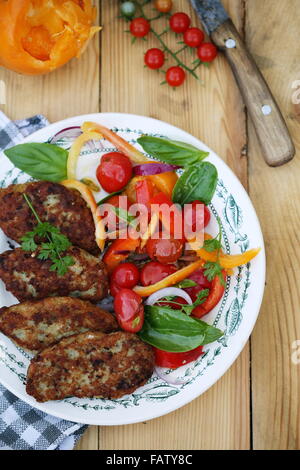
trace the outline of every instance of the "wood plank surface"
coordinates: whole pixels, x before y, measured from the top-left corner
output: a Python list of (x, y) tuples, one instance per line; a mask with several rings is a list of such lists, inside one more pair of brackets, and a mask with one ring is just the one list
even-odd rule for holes
[[(300, 366), (291, 361), (293, 341), (300, 339), (300, 300), (298, 284), (300, 273), (300, 258), (298, 253), (299, 207), (300, 105), (292, 102), (293, 82), (300, 79), (300, 44), (297, 39), (300, 21), (299, 0), (222, 0), (241, 33), (246, 35), (246, 41), (283, 111), (298, 151), (294, 161), (281, 168), (271, 169), (264, 163), (251, 123), (247, 123), (244, 107), (230, 68), (222, 56), (209, 68), (201, 67), (202, 85), (189, 76), (183, 87), (175, 91), (159, 84), (163, 76), (143, 68), (143, 53), (148, 47), (158, 45), (154, 39), (130, 45), (130, 36), (124, 33), (125, 22), (117, 19), (119, 0), (103, 0), (99, 3), (102, 16), (103, 32), (94, 39), (81, 59), (72, 61), (62, 69), (42, 77), (24, 77), (0, 68), (0, 79), (5, 81), (7, 93), (7, 104), (0, 107), (12, 120), (43, 112), (53, 122), (74, 115), (100, 111), (134, 113), (158, 118), (182, 128), (203, 140), (225, 160), (249, 190), (263, 227), (268, 257), (268, 271), (266, 291), (261, 313), (251, 340), (252, 369), (250, 371), (250, 350), (248, 345), (227, 373), (206, 393), (188, 405), (166, 416), (145, 423), (113, 427), (90, 427), (76, 447), (80, 450), (108, 449), (248, 449), (252, 446), (257, 449), (300, 449)], [(193, 24), (199, 24), (191, 10), (188, 0), (174, 0), (174, 9), (192, 12)], [(249, 157), (249, 176), (248, 172), (247, 148)], [(250, 372), (252, 376), (250, 391)]]
[(250, 195), (258, 213), (263, 229), (267, 251), (267, 282), (262, 309), (252, 337), (252, 384), (253, 406), (253, 445), (255, 449), (300, 449), (300, 365), (292, 363), (293, 342), (300, 339), (300, 301), (299, 290), (300, 268), (299, 246), (300, 214), (299, 202), (300, 198), (300, 104), (292, 103), (292, 97), (295, 91), (292, 87), (294, 81), (300, 79), (300, 43), (296, 39), (299, 33), (300, 16), (299, 1), (293, 0), (283, 2), (279, 0), (271, 1), (249, 0), (247, 4), (246, 19), (246, 35), (248, 45), (279, 103), (287, 122), (297, 149), (297, 154), (292, 162), (280, 168), (274, 169), (268, 167), (264, 164), (258, 144), (251, 125), (249, 127), (249, 161)]

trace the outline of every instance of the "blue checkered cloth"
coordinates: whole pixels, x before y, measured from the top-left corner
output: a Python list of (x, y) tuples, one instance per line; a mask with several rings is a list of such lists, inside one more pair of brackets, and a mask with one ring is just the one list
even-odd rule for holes
[[(87, 427), (76, 423), (67, 421), (48, 415), (43, 412), (33, 408), (15, 396), (0, 384), (0, 450), (72, 450), (77, 441), (83, 434)], [(11, 121), (0, 111), (0, 150), (4, 150), (21, 142), (24, 137), (49, 124), (47, 120), (44, 116), (38, 115), (25, 120)]]

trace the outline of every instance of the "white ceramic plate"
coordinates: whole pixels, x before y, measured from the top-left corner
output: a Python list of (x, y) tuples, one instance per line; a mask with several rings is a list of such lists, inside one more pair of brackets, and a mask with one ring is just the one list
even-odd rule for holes
[[(164, 381), (155, 374), (146, 385), (119, 400), (85, 399), (70, 398), (60, 401), (54, 401), (41, 404), (26, 394), (25, 387), (26, 371), (31, 357), (0, 333), (0, 382), (17, 396), (38, 409), (55, 416), (76, 422), (98, 425), (120, 425), (148, 420), (168, 413), (188, 403), (203, 393), (223, 375), (242, 351), (255, 324), (262, 300), (265, 278), (265, 257), (263, 239), (258, 219), (248, 196), (241, 184), (225, 163), (203, 143), (189, 134), (164, 122), (141, 116), (112, 113), (104, 113), (74, 117), (51, 125), (26, 138), (24, 142), (46, 142), (62, 128), (81, 125), (86, 120), (101, 123), (113, 129), (126, 139), (134, 144), (139, 135), (145, 133), (183, 141), (210, 152), (209, 160), (217, 167), (219, 175), (218, 185), (211, 207), (212, 214), (220, 216), (224, 229), (223, 237), (226, 253), (239, 253), (249, 248), (262, 247), (261, 252), (251, 263), (235, 270), (235, 274), (228, 279), (225, 295), (219, 304), (204, 320), (225, 331), (225, 336), (218, 341), (205, 347), (205, 354), (199, 359), (175, 372), (165, 372), (168, 377), (168, 382)], [(80, 158), (78, 169), (81, 176), (94, 176), (101, 154), (115, 149), (107, 140), (96, 144), (94, 148), (90, 146), (85, 147)], [(1, 188), (13, 183), (28, 181), (29, 177), (12, 166), (5, 156), (1, 154), (0, 181)], [(0, 280), (0, 306), (8, 306), (16, 303), (16, 298), (6, 291)], [(0, 252), (9, 249), (8, 240), (0, 229)], [(212, 234), (218, 233), (214, 216), (207, 231)], [(63, 140), (60, 144), (69, 147), (69, 142)]]

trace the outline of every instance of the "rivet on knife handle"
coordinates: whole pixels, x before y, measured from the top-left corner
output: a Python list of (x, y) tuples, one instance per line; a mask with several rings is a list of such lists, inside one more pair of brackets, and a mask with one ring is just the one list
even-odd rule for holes
[(211, 33), (211, 37), (215, 44), (223, 50), (231, 66), (253, 123), (262, 148), (264, 157), (267, 163), (271, 166), (278, 166), (287, 162), (292, 159), (295, 153), (295, 149), (285, 122), (283, 117), (267, 84), (243, 42), (231, 20), (229, 19)]

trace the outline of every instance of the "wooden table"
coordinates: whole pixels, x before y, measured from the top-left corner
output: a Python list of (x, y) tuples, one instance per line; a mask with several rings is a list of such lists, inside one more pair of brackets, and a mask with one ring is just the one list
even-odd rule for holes
[[(293, 83), (300, 78), (300, 46), (299, 37), (300, 11), (298, 0), (223, 0), (225, 5), (266, 78), (284, 114), (298, 151), (294, 161), (280, 168), (273, 169), (266, 166), (231, 72), (224, 58), (220, 57), (210, 69), (201, 67), (202, 86), (190, 77), (182, 88), (174, 92), (166, 86), (160, 86), (158, 75), (143, 68), (143, 53), (146, 48), (156, 44), (155, 39), (147, 44), (141, 41), (132, 46), (123, 21), (118, 19), (118, 0), (102, 1), (100, 10), (103, 32), (92, 43), (80, 61), (74, 60), (64, 68), (44, 77), (24, 77), (1, 69), (0, 80), (5, 80), (7, 87), (7, 105), (0, 108), (14, 120), (42, 112), (52, 122), (74, 115), (102, 111), (113, 111), (145, 115), (161, 119), (184, 129), (203, 140), (221, 156), (235, 172), (249, 192), (261, 222), (265, 238), (268, 264), (265, 297), (259, 318), (250, 341), (228, 372), (206, 393), (188, 405), (164, 417), (145, 423), (115, 427), (90, 427), (78, 445), (79, 449), (300, 449), (300, 364), (294, 364), (291, 359), (295, 340), (300, 340), (300, 296), (299, 291), (300, 269), (299, 243), (300, 153), (300, 104), (293, 104)], [(176, 9), (191, 12), (188, 0), (174, 0)], [(198, 21), (192, 13), (194, 25)]]

